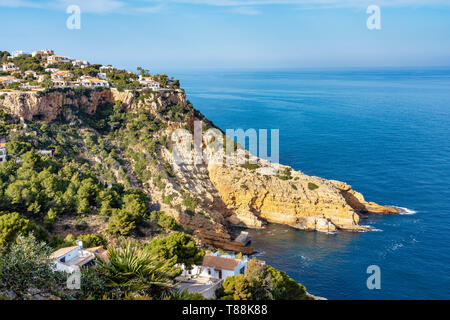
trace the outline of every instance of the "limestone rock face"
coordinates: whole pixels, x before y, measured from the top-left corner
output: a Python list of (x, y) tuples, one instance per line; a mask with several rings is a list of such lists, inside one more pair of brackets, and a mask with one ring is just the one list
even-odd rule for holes
[(88, 91), (84, 94), (78, 94), (73, 90), (59, 91), (57, 90), (42, 94), (35, 92), (12, 92), (6, 93), (1, 103), (7, 113), (29, 121), (37, 120), (42, 121), (54, 121), (62, 111), (64, 106), (72, 105), (86, 113), (91, 115), (95, 113), (99, 105), (108, 102), (114, 103), (114, 99), (111, 90), (105, 89), (103, 90), (92, 90)]
[[(367, 227), (359, 225), (359, 213), (365, 212), (384, 213), (399, 213), (397, 209), (378, 205), (370, 202), (366, 202), (361, 194), (351, 189), (352, 187), (342, 182), (309, 176), (291, 169), (291, 174), (287, 178), (279, 175), (263, 174), (268, 170), (251, 170), (235, 165), (209, 165), (209, 171), (210, 179), (219, 192), (228, 209), (232, 210), (236, 214), (228, 219), (230, 223), (243, 225), (253, 228), (259, 228), (266, 222), (285, 224), (303, 230), (315, 230), (325, 232), (331, 232), (340, 229), (346, 230), (367, 231)], [(282, 166), (281, 170), (289, 168)]]

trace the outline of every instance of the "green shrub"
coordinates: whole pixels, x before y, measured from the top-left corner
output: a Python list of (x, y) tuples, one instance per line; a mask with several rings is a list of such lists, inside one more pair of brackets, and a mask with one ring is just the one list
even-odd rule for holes
[(319, 187), (315, 184), (311, 182), (309, 182), (308, 185), (308, 189), (312, 191), (318, 189)]
[(119, 212), (114, 213), (110, 219), (108, 223), (107, 232), (113, 235), (120, 236), (126, 236), (130, 234), (134, 230), (135, 226), (135, 222), (132, 215), (126, 212), (122, 211), (117, 211)]

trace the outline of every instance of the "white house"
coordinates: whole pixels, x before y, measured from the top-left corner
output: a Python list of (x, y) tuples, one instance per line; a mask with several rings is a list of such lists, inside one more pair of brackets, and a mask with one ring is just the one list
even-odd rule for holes
[(0, 162), (6, 161), (6, 140), (4, 138), (0, 138)]
[(12, 72), (21, 70), (14, 64), (15, 63), (10, 62), (6, 63), (5, 62), (2, 66), (3, 71)]
[(41, 50), (32, 52), (32, 57), (34, 57), (38, 55), (39, 54), (43, 60), (45, 60), (49, 57), (48, 56), (54, 55), (54, 51), (49, 49), (45, 49)]
[(37, 153), (43, 156), (45, 156), (52, 157), (53, 155), (53, 154), (52, 150), (47, 150), (41, 149), (43, 150), (38, 150)]
[(63, 70), (64, 71), (61, 71), (55, 72), (51, 74), (51, 78), (54, 80), (62, 80), (66, 78), (72, 77), (74, 75), (71, 72)]
[(70, 62), (70, 59), (68, 57), (57, 55), (51, 55), (47, 57), (47, 63), (49, 64), (62, 63), (66, 63)]
[(52, 74), (61, 71), (57, 68), (47, 68), (46, 67), (45, 72), (51, 73)]
[(63, 80), (53, 79), (51, 80), (53, 88), (60, 88), (69, 87), (71, 86), (71, 82), (69, 81)]
[(20, 80), (12, 76), (0, 76), (0, 84), (4, 84), (4, 85), (13, 83), (14, 82), (19, 82)]
[(113, 66), (109, 65), (105, 66), (101, 66), (99, 69), (99, 71), (104, 73), (113, 71), (115, 68)]
[(13, 58), (25, 55), (25, 53), (21, 50), (17, 50), (13, 52), (11, 58)]
[(180, 266), (183, 269), (182, 276), (187, 277), (202, 277), (212, 279), (225, 279), (230, 276), (234, 276), (240, 274), (244, 274), (247, 268), (248, 258), (245, 256), (239, 259), (232, 255), (222, 254), (219, 252), (212, 253), (210, 252), (206, 252), (201, 266), (193, 266), (192, 270), (186, 270), (184, 266)]
[(106, 73), (102, 72), (100, 73), (99, 74), (98, 72), (97, 77), (104, 80), (108, 80)]
[(32, 78), (37, 78), (37, 72), (36, 72), (32, 70), (28, 70), (24, 72), (24, 74), (26, 77), (31, 75), (32, 76), (34, 77)]
[(77, 268), (77, 267), (81, 268), (90, 265), (94, 264), (97, 257), (101, 257), (104, 261), (108, 259), (108, 253), (103, 247), (99, 247), (84, 249), (81, 241), (77, 241), (77, 245), (72, 247), (62, 248), (54, 252), (50, 255), (50, 259), (54, 261), (54, 271), (60, 271), (70, 273), (74, 272)]
[(42, 88), (41, 86), (37, 85), (32, 85), (27, 82), (20, 84), (20, 89), (35, 90), (41, 90)]
[(90, 77), (88, 76), (83, 76), (79, 78), (82, 86), (90, 88), (105, 87), (109, 87), (109, 85), (108, 81), (102, 79)]
[(77, 66), (83, 68), (87, 67), (89, 64), (89, 62), (85, 60), (77, 60), (79, 59), (72, 61), (73, 66)]
[(140, 83), (142, 88), (149, 88), (155, 91), (157, 91), (160, 89), (160, 85), (156, 80), (155, 82), (152, 78), (146, 77), (141, 77), (140, 75), (139, 79), (139, 83)]

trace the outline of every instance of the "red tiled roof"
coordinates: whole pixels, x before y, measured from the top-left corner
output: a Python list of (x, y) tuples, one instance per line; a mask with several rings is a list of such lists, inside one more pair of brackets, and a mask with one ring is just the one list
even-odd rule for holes
[(98, 257), (105, 261), (109, 261), (109, 256), (108, 251), (101, 246), (100, 246), (98, 247), (97, 247), (86, 249), (88, 251), (95, 254)]
[(211, 267), (216, 269), (220, 269), (231, 270), (231, 271), (235, 270), (237, 266), (238, 266), (240, 261), (236, 259), (228, 258), (217, 256), (212, 256), (208, 254), (206, 254), (203, 259), (203, 263), (202, 265), (206, 267)]

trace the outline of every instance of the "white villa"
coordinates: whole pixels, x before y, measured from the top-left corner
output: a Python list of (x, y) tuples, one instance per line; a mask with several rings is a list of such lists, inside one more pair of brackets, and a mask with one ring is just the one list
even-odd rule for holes
[(108, 260), (108, 253), (103, 247), (99, 247), (84, 249), (81, 241), (77, 241), (77, 245), (72, 247), (62, 248), (54, 252), (50, 255), (50, 259), (54, 260), (54, 271), (60, 271), (70, 273), (74, 272), (78, 267), (81, 268), (95, 263), (95, 260), (98, 256), (104, 260)]
[(57, 68), (46, 68), (45, 71), (46, 72), (47, 72), (52, 74), (57, 72), (60, 70)]
[(68, 77), (72, 77), (74, 75), (71, 72), (67, 71), (60, 71), (52, 73), (51, 78), (54, 80), (62, 80)]
[(79, 78), (82, 86), (90, 88), (105, 87), (109, 87), (109, 85), (108, 81), (101, 79), (87, 76), (83, 76)]
[(10, 84), (14, 82), (19, 82), (20, 80), (12, 76), (0, 76), (0, 84)]
[(106, 74), (107, 73), (102, 72), (100, 73), (99, 74), (98, 72), (97, 77), (104, 80), (108, 80), (108, 78)]
[(20, 89), (33, 90), (42, 90), (42, 87), (38, 85), (32, 85), (27, 82), (20, 84)]
[(201, 266), (195, 266), (190, 270), (185, 270), (185, 268), (182, 264), (181, 268), (183, 269), (182, 276), (189, 278), (201, 277), (211, 279), (220, 280), (225, 279), (230, 276), (234, 276), (240, 274), (244, 274), (247, 268), (248, 258), (245, 256), (239, 259), (232, 255), (222, 254), (219, 252), (212, 253), (210, 252), (206, 252)]
[(160, 88), (160, 84), (152, 79), (153, 78), (143, 77), (140, 76), (139, 78), (139, 82), (140, 82), (142, 88), (150, 88), (155, 91), (158, 91)]
[(47, 57), (47, 64), (63, 63), (67, 63), (71, 61), (70, 60), (68, 57), (57, 55), (52, 55)]
[(72, 82), (64, 80), (54, 79), (51, 80), (53, 87), (58, 88), (70, 87), (72, 84)]
[(46, 58), (47, 60), (48, 56), (54, 55), (54, 51), (49, 49), (45, 49), (41, 50), (32, 52), (32, 57), (34, 57), (38, 55), (38, 54), (42, 56), (40, 57), (45, 60)]
[(25, 71), (24, 75), (27, 76), (31, 75), (32, 76), (35, 78), (37, 78), (37, 72), (36, 72), (32, 70), (28, 70), (26, 71)]
[(109, 65), (105, 66), (101, 66), (99, 69), (100, 72), (104, 73), (113, 71), (115, 68), (113, 66)]
[(72, 62), (73, 66), (77, 66), (83, 68), (87, 67), (89, 64), (89, 62), (85, 60), (75, 60), (73, 61)]
[(2, 162), (6, 160), (6, 140), (4, 138), (0, 138), (0, 162)]
[(9, 63), (4, 63), (2, 66), (2, 70), (5, 71), (10, 72), (19, 71), (19, 68), (13, 63), (11, 62), (7, 62)]

